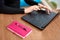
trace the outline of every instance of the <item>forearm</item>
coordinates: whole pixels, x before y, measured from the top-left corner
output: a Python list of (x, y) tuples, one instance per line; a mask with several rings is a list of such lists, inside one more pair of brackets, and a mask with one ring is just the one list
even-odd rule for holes
[(13, 14), (23, 14), (24, 13), (24, 9), (20, 8), (14, 8), (6, 6), (3, 6), (2, 10), (1, 11), (2, 13)]

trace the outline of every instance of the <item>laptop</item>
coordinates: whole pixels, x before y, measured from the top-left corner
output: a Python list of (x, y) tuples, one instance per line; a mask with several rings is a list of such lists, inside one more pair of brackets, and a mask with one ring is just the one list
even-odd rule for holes
[(38, 10), (40, 11), (34, 11), (28, 14), (23, 16), (22, 19), (31, 24), (35, 27), (36, 27), (42, 30), (46, 28), (49, 23), (57, 16), (57, 13), (52, 12), (48, 15), (46, 11), (42, 10)]

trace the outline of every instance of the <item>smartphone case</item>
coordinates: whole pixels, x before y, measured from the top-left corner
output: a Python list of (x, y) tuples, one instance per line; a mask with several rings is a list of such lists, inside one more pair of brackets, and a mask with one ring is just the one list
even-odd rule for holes
[(32, 29), (16, 21), (13, 21), (12, 23), (7, 26), (7, 29), (14, 33), (23, 38), (27, 37), (32, 31)]

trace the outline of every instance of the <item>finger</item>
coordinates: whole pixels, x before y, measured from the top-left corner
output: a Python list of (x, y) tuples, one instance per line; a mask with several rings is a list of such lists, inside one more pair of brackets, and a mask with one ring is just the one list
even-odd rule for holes
[(37, 11), (38, 9), (37, 8), (33, 8), (33, 10)]
[(46, 9), (50, 12), (51, 12), (53, 11), (46, 6), (42, 7)]
[(42, 8), (50, 10), (47, 6), (40, 4), (39, 3), (39, 7)]
[(40, 6), (35, 6), (35, 8), (38, 8), (36, 9), (40, 10)]
[(42, 8), (47, 9), (43, 6), (45, 5), (39, 4), (38, 5), (41, 10)]
[(45, 6), (42, 8), (46, 9), (46, 10), (49, 15), (51, 11), (52, 12), (48, 7)]
[(34, 9), (35, 10), (37, 11), (40, 10), (39, 6), (35, 6)]
[(50, 14), (49, 10), (46, 10), (48, 15), (49, 14)]
[(45, 5), (39, 4), (38, 5), (39, 7), (43, 7)]
[(44, 9), (47, 10), (47, 8), (43, 5), (39, 5), (40, 9)]
[(34, 7), (39, 10), (40, 10), (39, 6)]
[(37, 11), (39, 9), (34, 8), (33, 10)]
[(50, 11), (47, 7), (42, 5), (40, 8), (45, 9), (48, 15), (49, 14), (51, 13), (49, 13)]
[(34, 8), (35, 11), (38, 11), (40, 9)]

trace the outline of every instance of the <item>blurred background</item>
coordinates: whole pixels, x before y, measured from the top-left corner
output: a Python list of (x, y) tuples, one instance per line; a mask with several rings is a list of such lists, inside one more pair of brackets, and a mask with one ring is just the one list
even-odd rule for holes
[(60, 9), (60, 0), (44, 0), (54, 9)]

